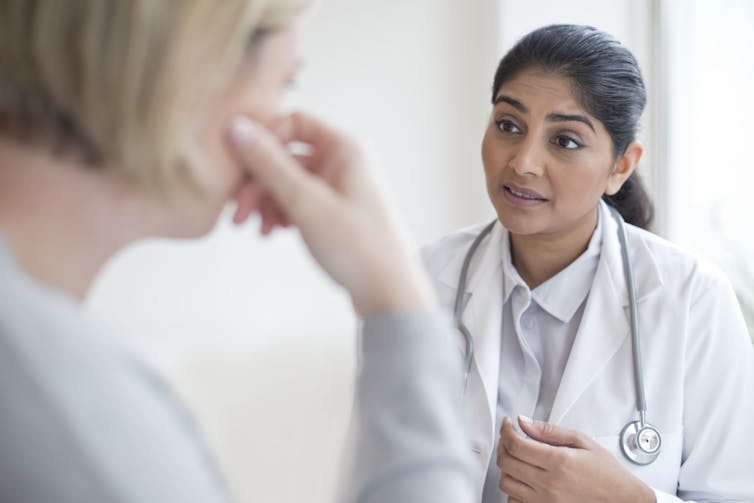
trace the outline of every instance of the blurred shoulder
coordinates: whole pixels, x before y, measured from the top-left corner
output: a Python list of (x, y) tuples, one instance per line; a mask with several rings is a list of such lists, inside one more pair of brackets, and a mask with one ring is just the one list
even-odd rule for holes
[(675, 283), (688, 291), (698, 295), (710, 290), (732, 290), (729, 279), (719, 266), (709, 259), (693, 252), (651, 232), (627, 224), (626, 228), (630, 239), (637, 239), (653, 259), (665, 282)]
[(421, 247), (420, 250), (421, 257), (425, 265), (430, 272), (436, 272), (441, 270), (460, 254), (465, 254), (473, 241), (486, 226), (489, 225), (489, 222), (482, 222), (453, 231)]

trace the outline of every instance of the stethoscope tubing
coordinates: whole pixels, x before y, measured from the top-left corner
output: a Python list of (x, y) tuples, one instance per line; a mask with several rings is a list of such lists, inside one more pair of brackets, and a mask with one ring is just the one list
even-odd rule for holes
[(474, 353), (474, 345), (472, 336), (468, 329), (462, 321), (462, 316), (464, 308), (464, 294), (470, 264), (475, 254), (477, 249), (483, 240), (492, 230), (497, 222), (496, 218), (482, 230), (476, 237), (472, 243), (464, 259), (454, 302), (454, 318), (458, 329), (464, 337), (465, 341), (465, 348), (463, 365), (464, 371), (464, 391), (467, 385), (469, 373), (472, 365)]
[[(636, 406), (639, 416), (639, 422), (629, 422), (621, 433), (621, 448), (628, 459), (638, 464), (648, 464), (656, 459), (661, 443), (661, 437), (658, 430), (646, 422), (646, 405), (641, 354), (638, 313), (638, 304), (633, 271), (631, 263), (623, 218), (615, 208), (609, 207), (612, 216), (617, 222), (623, 267), (628, 291), (631, 335), (633, 371), (636, 399)], [(473, 336), (463, 322), (464, 298), (468, 274), (473, 257), (484, 238), (489, 235), (497, 222), (497, 218), (490, 223), (476, 236), (464, 258), (455, 297), (453, 313), (457, 328), (463, 335), (465, 342), (465, 349), (463, 362), (464, 374), (464, 393), (468, 384), (468, 380), (473, 362), (474, 352)], [(642, 447), (639, 436), (646, 431), (656, 440), (656, 447), (650, 450)]]
[(623, 219), (617, 210), (609, 206), (612, 215), (618, 225), (618, 230), (621, 246), (621, 250), (624, 273), (626, 279), (629, 298), (629, 305), (631, 332), (632, 351), (634, 371), (634, 377), (636, 393), (636, 405), (642, 428), (645, 424), (646, 404), (643, 377), (643, 370), (640, 347), (640, 329), (638, 319), (638, 304), (633, 271), (632, 263), (630, 259), (624, 223)]

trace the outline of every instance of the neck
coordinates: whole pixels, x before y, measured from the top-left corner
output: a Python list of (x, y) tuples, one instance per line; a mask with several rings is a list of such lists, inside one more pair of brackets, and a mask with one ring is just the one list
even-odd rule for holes
[(49, 154), (0, 140), (0, 229), (17, 263), (32, 277), (42, 283), (65, 292), (80, 300), (84, 297), (98, 271), (112, 255), (127, 244), (145, 235), (143, 219), (135, 196), (109, 174), (83, 166), (75, 160), (54, 158)]
[(554, 276), (568, 266), (586, 250), (597, 224), (598, 208), (595, 209), (570, 229), (562, 232), (550, 234), (524, 235), (510, 234), (510, 241), (512, 262), (521, 277), (532, 290)]

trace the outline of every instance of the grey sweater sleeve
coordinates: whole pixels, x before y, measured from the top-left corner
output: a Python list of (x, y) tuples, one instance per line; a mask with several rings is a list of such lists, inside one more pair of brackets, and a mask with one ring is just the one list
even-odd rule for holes
[(346, 468), (352, 473), (346, 482), (344, 499), (348, 502), (464, 503), (475, 500), (470, 454), (465, 434), (461, 404), (463, 385), (461, 358), (455, 348), (452, 325), (444, 316), (426, 313), (400, 313), (383, 315), (365, 320), (362, 333), (362, 360), (357, 383), (353, 423), (352, 466)]
[(29, 503), (229, 503), (228, 491), (188, 413), (157, 376), (102, 334), (98, 327), (86, 320), (73, 299), (35, 283), (24, 275), (4, 252), (0, 236), (0, 502)]
[(228, 503), (229, 499), (224, 482), (218, 474), (190, 417), (156, 376), (121, 354), (87, 349), (72, 354), (71, 348), (56, 346), (55, 337), (47, 337), (54, 352), (37, 352), (40, 356), (21, 353), (0, 342), (0, 501), (32, 503), (144, 503), (149, 502)]

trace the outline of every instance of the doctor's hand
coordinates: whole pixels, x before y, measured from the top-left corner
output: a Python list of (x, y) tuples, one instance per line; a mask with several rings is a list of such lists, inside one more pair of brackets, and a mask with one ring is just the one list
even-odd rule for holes
[(620, 464), (612, 455), (595, 441), (576, 431), (563, 429), (545, 422), (535, 421), (519, 416), (518, 422), (523, 432), (531, 438), (526, 438), (517, 431), (509, 418), (504, 418), (497, 453), (497, 464), (501, 471), (500, 489), (509, 495), (509, 502), (557, 502), (642, 502), (653, 503), (657, 500), (652, 490)]
[[(367, 159), (357, 144), (342, 134), (307, 115), (296, 113), (272, 127), (274, 133), (244, 117), (235, 118), (231, 125), (230, 140), (237, 157), (248, 174), (249, 181), (238, 196), (238, 207), (234, 220), (237, 224), (253, 213), (261, 213), (264, 233), (276, 225), (292, 224), (297, 227), (312, 255), (331, 277), (348, 290), (357, 311), (361, 316), (396, 310), (425, 310), (434, 308), (436, 303), (432, 289), (419, 263), (392, 213), (378, 184), (371, 174)], [(303, 144), (308, 151), (302, 155), (292, 155), (286, 147), (291, 142)]]

